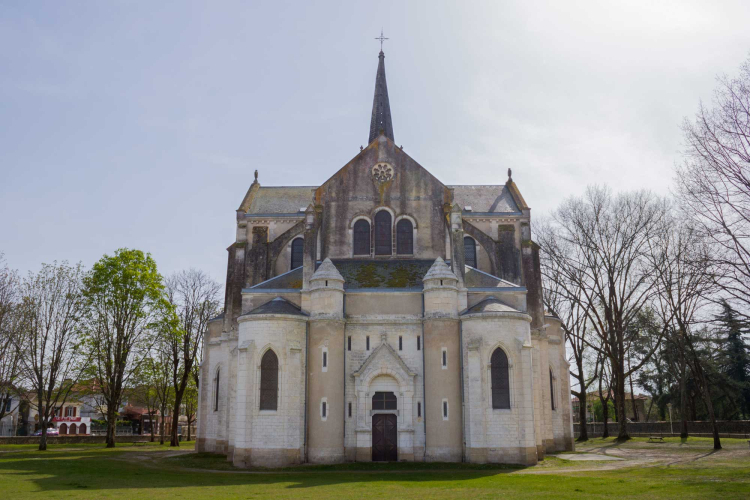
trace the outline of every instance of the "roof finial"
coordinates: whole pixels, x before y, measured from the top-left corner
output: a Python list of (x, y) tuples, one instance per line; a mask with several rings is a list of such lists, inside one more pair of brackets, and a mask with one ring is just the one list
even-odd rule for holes
[(381, 33), (380, 37), (377, 37), (374, 39), (379, 40), (380, 40), (381, 46), (381, 52), (383, 52), (383, 43), (386, 39), (387, 40), (389, 39), (383, 36), (383, 30), (381, 27)]
[(508, 180), (511, 181), (512, 181), (512, 172), (511, 168), (508, 168)]
[(257, 183), (258, 181), (258, 172), (257, 168), (254, 172), (254, 182)]
[(381, 51), (379, 55), (379, 61), (377, 70), (372, 112), (370, 128), (370, 133), (368, 139), (368, 145), (380, 136), (379, 135), (383, 134), (392, 141), (395, 141), (394, 137), (386, 80), (384, 64), (384, 55), (382, 51), (382, 41), (388, 39), (383, 36), (381, 30), (381, 37), (375, 39), (381, 40)]

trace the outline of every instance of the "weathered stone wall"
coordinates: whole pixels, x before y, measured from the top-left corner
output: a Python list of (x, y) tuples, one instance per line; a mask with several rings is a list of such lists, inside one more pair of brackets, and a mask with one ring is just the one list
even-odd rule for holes
[[(322, 232), (322, 257), (347, 258), (352, 256), (351, 225), (354, 218), (361, 215), (368, 217), (372, 225), (377, 208), (388, 207), (393, 214), (392, 224), (393, 228), (392, 238), (394, 251), (396, 242), (395, 223), (398, 216), (407, 215), (416, 221), (417, 229), (413, 255), (417, 258), (435, 258), (444, 254), (445, 227), (442, 206), (450, 200), (450, 191), (439, 181), (388, 139), (382, 135), (378, 140), (373, 142), (318, 189), (315, 194), (317, 202), (324, 206)], [(389, 164), (393, 169), (393, 178), (385, 182), (377, 182), (371, 171), (378, 162)]]

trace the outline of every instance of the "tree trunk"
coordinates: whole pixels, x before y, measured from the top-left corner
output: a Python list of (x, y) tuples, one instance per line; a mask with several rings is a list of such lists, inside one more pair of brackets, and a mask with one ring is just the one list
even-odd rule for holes
[(686, 367), (686, 362), (683, 358), (680, 363), (681, 364), (680, 369), (680, 408), (681, 430), (680, 435), (681, 439), (687, 439), (689, 435), (688, 433), (687, 420), (687, 400)]
[(187, 424), (188, 428), (187, 429), (187, 441), (191, 441), (192, 436), (191, 435), (191, 423), (192, 423), (190, 419), (188, 419)]
[(576, 441), (582, 442), (588, 440), (587, 423), (586, 414), (587, 396), (585, 391), (581, 391), (579, 398), (579, 412), (580, 432), (579, 437)]
[(716, 450), (722, 449), (719, 433), (712, 402), (710, 392), (707, 381), (701, 367), (697, 367), (700, 373), (699, 376), (703, 391), (704, 401), (708, 411), (713, 430), (714, 448)]
[(180, 410), (181, 401), (176, 400), (172, 418), (172, 423), (170, 435), (171, 435), (170, 444), (171, 447), (179, 447), (178, 431), (178, 427)]
[(149, 413), (149, 417), (150, 437), (150, 442), (154, 442), (155, 440), (154, 424), (153, 419), (153, 413)]
[[(609, 436), (607, 421), (608, 419), (608, 409), (609, 393), (606, 401), (603, 397), (602, 386), (602, 377), (600, 373), (599, 382), (599, 398), (602, 405), (603, 417), (603, 429), (602, 438), (608, 438)], [(601, 374), (604, 370), (603, 365)]]
[(160, 426), (160, 445), (163, 445), (165, 441), (165, 418), (164, 416), (166, 412), (166, 407), (162, 407), (161, 411)]
[(627, 418), (625, 410), (625, 388), (624, 371), (622, 365), (619, 364), (615, 367), (618, 373), (615, 379), (616, 387), (615, 396), (616, 394), (615, 406), (616, 404), (619, 426), (619, 430), (617, 440), (622, 441), (630, 439), (627, 427)]
[(629, 383), (631, 391), (631, 405), (635, 422), (639, 422), (639, 418), (637, 408), (635, 403), (632, 378), (632, 372), (629, 377)]
[(116, 406), (109, 404), (107, 410), (107, 429), (106, 444), (106, 448), (115, 448), (116, 425), (116, 421), (117, 417), (116, 412)]

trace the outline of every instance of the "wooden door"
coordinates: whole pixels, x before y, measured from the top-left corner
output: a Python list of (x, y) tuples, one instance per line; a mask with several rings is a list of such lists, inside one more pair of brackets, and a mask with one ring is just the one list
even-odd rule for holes
[(397, 461), (397, 420), (396, 415), (390, 414), (374, 414), (373, 418), (372, 443), (372, 461)]

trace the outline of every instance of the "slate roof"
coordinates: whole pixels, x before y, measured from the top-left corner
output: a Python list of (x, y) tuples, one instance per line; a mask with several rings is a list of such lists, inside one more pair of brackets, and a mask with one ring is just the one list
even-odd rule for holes
[(326, 258), (317, 268), (317, 269), (313, 274), (310, 279), (311, 281), (316, 280), (327, 280), (344, 281), (344, 279), (332, 262), (330, 258)]
[(469, 266), (465, 266), (465, 270), (464, 283), (467, 288), (488, 288), (495, 287), (499, 288), (510, 287), (519, 287), (520, 285), (504, 280), (487, 273), (478, 270)]
[(454, 200), (465, 213), (465, 207), (469, 205), (472, 209), (470, 213), (506, 213), (519, 214), (521, 213), (506, 185), (453, 185), (455, 186), (446, 186), (454, 191)]
[(521, 312), (516, 309), (504, 303), (495, 297), (491, 296), (481, 301), (465, 311), (462, 315), (484, 313), (507, 312)]
[(345, 280), (344, 289), (371, 288), (422, 288), (422, 278), (429, 270), (433, 263), (433, 260), (397, 260), (333, 260), (334, 264)]
[(281, 297), (276, 297), (270, 301), (254, 309), (246, 314), (250, 315), (271, 314), (277, 314), (301, 316), (307, 316), (307, 314), (301, 311), (299, 307), (287, 300)]
[(268, 289), (301, 289), (303, 284), (303, 269), (300, 265), (300, 267), (265, 281), (245, 290), (256, 290), (260, 291)]
[(444, 279), (457, 280), (456, 275), (452, 271), (450, 267), (444, 262), (442, 258), (438, 257), (430, 268), (427, 274), (422, 279)]
[(315, 186), (291, 186), (265, 187), (261, 186), (255, 195), (247, 212), (249, 214), (297, 214), (311, 203), (313, 190), (318, 188)]

